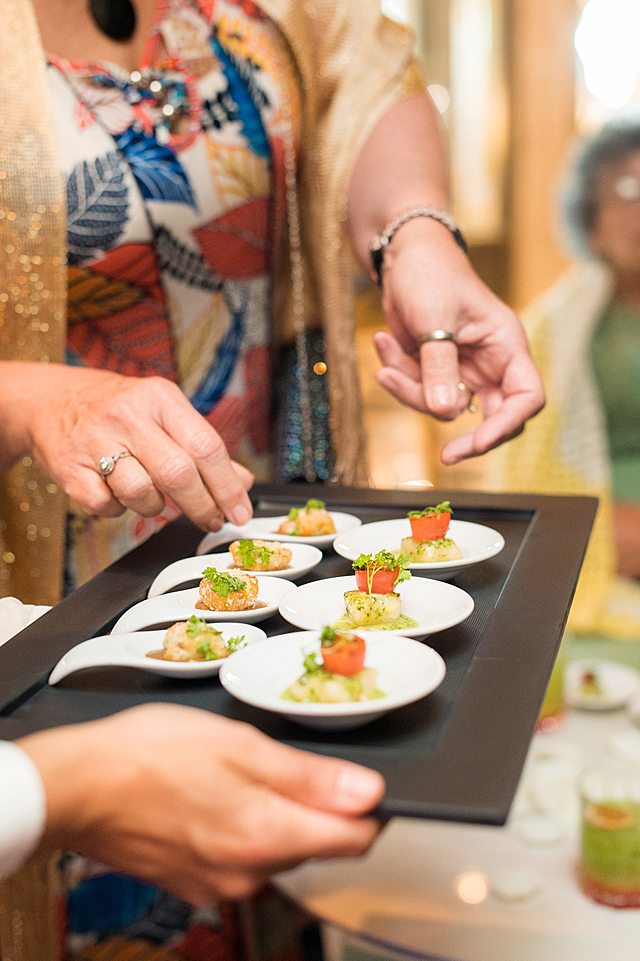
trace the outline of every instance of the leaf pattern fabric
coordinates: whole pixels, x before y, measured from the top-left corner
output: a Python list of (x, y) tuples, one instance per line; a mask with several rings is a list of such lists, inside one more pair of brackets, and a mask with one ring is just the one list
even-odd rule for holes
[(67, 179), (68, 257), (71, 264), (83, 263), (93, 259), (100, 253), (114, 247), (123, 231), (127, 218), (128, 204), (124, 170), (117, 152), (113, 151), (91, 161), (85, 160), (75, 166)]
[[(49, 58), (50, 93), (58, 115), (58, 147), (67, 181), (69, 248), (68, 363), (99, 367), (130, 376), (164, 376), (181, 386), (196, 408), (219, 433), (234, 458), (249, 465), (259, 479), (268, 479), (271, 468), (271, 304), (271, 248), (277, 247), (284, 213), (283, 117), (300, 117), (296, 70), (286, 41), (255, 5), (226, 0), (203, 3), (201, 16), (194, 0), (158, 0), (157, 19), (148, 38), (137, 78), (114, 65)], [(141, 520), (128, 512), (119, 519), (100, 520), (72, 514), (68, 583), (75, 586), (133, 546), (172, 516), (170, 505), (156, 522)], [(163, 108), (174, 97), (180, 98), (175, 121), (166, 118)]]
[(114, 136), (115, 141), (129, 166), (143, 198), (150, 201), (181, 203), (192, 207), (196, 205), (192, 189), (186, 174), (174, 152), (168, 147), (142, 131), (130, 128)]

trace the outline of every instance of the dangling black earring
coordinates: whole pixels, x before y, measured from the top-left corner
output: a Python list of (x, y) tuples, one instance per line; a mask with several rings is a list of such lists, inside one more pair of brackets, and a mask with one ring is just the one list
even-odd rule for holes
[(89, 0), (88, 7), (93, 20), (102, 32), (115, 41), (124, 42), (130, 40), (134, 33), (136, 26), (136, 11), (132, 0)]

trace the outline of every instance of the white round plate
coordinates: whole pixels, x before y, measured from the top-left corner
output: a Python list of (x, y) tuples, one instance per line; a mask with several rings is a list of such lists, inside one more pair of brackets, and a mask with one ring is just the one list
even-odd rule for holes
[(331, 546), (336, 535), (361, 525), (361, 520), (356, 515), (330, 510), (330, 514), (336, 529), (336, 533), (306, 537), (277, 533), (280, 524), (287, 519), (287, 514), (273, 517), (255, 517), (246, 525), (239, 527), (225, 523), (220, 531), (207, 534), (200, 543), (197, 549), (197, 554), (208, 553), (218, 546), (231, 540), (243, 538), (255, 538), (292, 543), (301, 543), (323, 548)]
[[(224, 553), (184, 558), (170, 564), (158, 574), (149, 588), (148, 597), (158, 596), (185, 582), (200, 580), (205, 567), (214, 567), (220, 570), (229, 570), (234, 571), (245, 570), (234, 566), (232, 554)], [(260, 576), (271, 577), (275, 576), (288, 580), (296, 580), (312, 570), (322, 560), (322, 553), (318, 548), (304, 544), (291, 544), (292, 559), (290, 565), (284, 570), (269, 572), (260, 571)]]
[[(147, 657), (148, 653), (162, 648), (165, 630), (100, 636), (80, 643), (67, 652), (55, 666), (49, 678), (49, 684), (54, 685), (71, 674), (88, 668), (120, 666), (134, 668), (165, 676), (184, 678), (196, 678), (217, 674), (225, 660), (176, 662)], [(248, 645), (266, 638), (265, 632), (253, 625), (221, 621), (217, 626), (225, 639), (243, 634)]]
[(238, 651), (233, 656), (233, 662), (224, 663), (220, 672), (221, 683), (234, 696), (245, 703), (286, 716), (300, 724), (326, 730), (344, 730), (367, 723), (392, 710), (420, 699), (435, 690), (444, 678), (446, 669), (442, 657), (431, 648), (410, 638), (389, 632), (368, 632), (366, 637), (367, 651), (365, 664), (378, 670), (378, 687), (387, 695), (377, 700), (339, 704), (299, 703), (284, 700), (281, 693), (304, 672), (303, 657), (308, 650), (319, 649), (319, 631), (303, 631), (271, 637), (266, 644)]
[[(460, 559), (451, 561), (427, 563), (409, 563), (409, 569), (427, 573), (437, 579), (448, 579), (454, 576), (459, 570), (488, 559), (498, 554), (504, 548), (504, 539), (500, 533), (486, 526), (470, 522), (452, 520), (447, 534), (460, 548), (462, 555)], [(395, 551), (400, 549), (402, 538), (411, 535), (410, 521), (406, 518), (375, 522), (339, 534), (334, 541), (334, 548), (337, 553), (350, 560), (354, 560), (362, 553), (375, 553), (383, 549)]]
[[(565, 676), (565, 700), (571, 707), (589, 710), (612, 710), (623, 707), (640, 689), (640, 673), (633, 668), (613, 661), (593, 659), (570, 662), (567, 666)], [(602, 693), (591, 693), (582, 689), (581, 681), (586, 671), (591, 671), (595, 674), (602, 689)]]
[(204, 610), (194, 607), (199, 596), (197, 587), (145, 599), (123, 613), (112, 629), (112, 633), (126, 633), (140, 630), (153, 625), (182, 621), (193, 615), (208, 621), (224, 621), (232, 617), (236, 621), (245, 623), (263, 620), (276, 613), (279, 605), (288, 592), (295, 589), (290, 581), (270, 576), (257, 575), (259, 586), (258, 603), (263, 605), (245, 611), (223, 612)]
[[(417, 626), (394, 632), (408, 637), (421, 638), (459, 623), (467, 618), (474, 610), (474, 602), (470, 595), (459, 588), (444, 582), (423, 578), (413, 578), (400, 584), (398, 590), (402, 600), (402, 613), (417, 621)], [(323, 626), (335, 624), (345, 614), (344, 591), (356, 589), (355, 575), (315, 581), (293, 589), (283, 600), (279, 609), (282, 616), (297, 627), (308, 630), (321, 630)], [(357, 631), (377, 630), (373, 628), (359, 627)]]

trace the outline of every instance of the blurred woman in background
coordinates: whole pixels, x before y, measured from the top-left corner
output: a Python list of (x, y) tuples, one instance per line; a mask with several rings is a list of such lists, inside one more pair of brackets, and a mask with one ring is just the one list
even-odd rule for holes
[(564, 190), (562, 208), (565, 230), (579, 261), (528, 309), (524, 317), (534, 356), (542, 372), (548, 401), (546, 409), (528, 428), (525, 435), (488, 458), (487, 484), (500, 489), (597, 495), (600, 507), (568, 624), (577, 631), (607, 637), (640, 638), (640, 112), (610, 122), (578, 146)]

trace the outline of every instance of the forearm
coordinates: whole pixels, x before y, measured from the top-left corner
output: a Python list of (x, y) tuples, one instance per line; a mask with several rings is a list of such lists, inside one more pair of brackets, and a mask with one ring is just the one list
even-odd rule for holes
[(0, 364), (0, 470), (6, 469), (22, 456), (31, 452), (32, 442), (30, 419), (34, 404), (47, 404), (47, 391), (43, 388), (42, 379), (43, 365), (35, 362), (3, 361)]
[[(355, 251), (365, 269), (369, 269), (369, 242), (393, 217), (406, 208), (418, 204), (448, 209), (449, 201), (447, 166), (439, 119), (432, 100), (426, 94), (398, 101), (381, 118), (366, 141), (353, 169), (348, 198), (348, 224)], [(440, 224), (424, 221), (421, 226), (429, 234), (446, 236), (446, 230)]]

